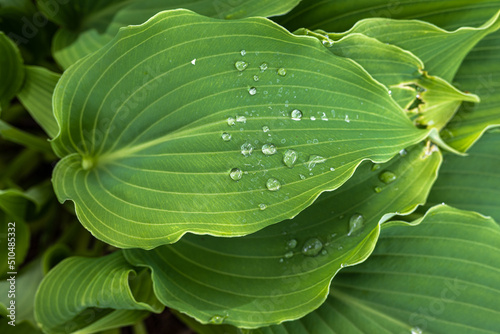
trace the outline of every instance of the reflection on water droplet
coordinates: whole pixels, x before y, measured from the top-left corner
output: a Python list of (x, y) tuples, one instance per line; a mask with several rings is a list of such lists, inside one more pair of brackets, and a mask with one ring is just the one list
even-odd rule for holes
[(266, 183), (266, 186), (269, 191), (278, 191), (280, 188), (281, 187), (281, 183), (275, 178), (269, 178)]
[(243, 174), (241, 170), (238, 168), (232, 168), (229, 174), (230, 178), (236, 181), (240, 180), (241, 179)]
[(243, 71), (248, 67), (248, 63), (244, 61), (236, 61), (235, 64), (235, 68), (239, 71)]
[(382, 188), (377, 186), (377, 187), (374, 188), (374, 190), (376, 193), (380, 193), (383, 189)]
[(245, 142), (241, 147), (241, 153), (246, 157), (250, 156), (252, 154), (253, 150), (253, 146), (249, 142)]
[(327, 255), (327, 253), (328, 253), (326, 249), (323, 249), (321, 252), (322, 255)]
[(298, 156), (297, 152), (293, 150), (289, 149), (283, 154), (283, 162), (287, 167), (292, 168), (297, 160)]
[(345, 118), (345, 122), (350, 123), (350, 120), (348, 115), (346, 115)]
[(245, 116), (237, 116), (236, 118), (236, 122), (242, 123), (246, 123), (247, 120)]
[(271, 129), (267, 126), (263, 126), (262, 129), (264, 133), (271, 131), (269, 130)]
[(379, 179), (383, 182), (387, 184), (389, 184), (393, 182), (397, 179), (397, 177), (393, 172), (389, 171), (384, 171), (379, 175)]
[(249, 94), (253, 96), (254, 95), (257, 93), (257, 89), (255, 87), (251, 87), (249, 90)]
[(223, 140), (224, 141), (228, 142), (229, 141), (230, 141), (232, 137), (228, 132), (227, 134), (226, 132), (222, 134), (221, 137)]
[(330, 170), (331, 171), (335, 171), (335, 168), (331, 167)]
[(301, 111), (297, 109), (294, 109), (291, 113), (291, 119), (296, 121), (300, 121), (303, 115)]
[(349, 231), (347, 235), (349, 236), (362, 228), (364, 224), (364, 216), (360, 214), (357, 213), (352, 216), (351, 217), (349, 221)]
[(323, 157), (318, 155), (311, 155), (309, 158), (307, 165), (308, 169), (311, 170), (318, 164), (323, 163), (327, 160)]
[(259, 209), (263, 211), (264, 210), (267, 208), (266, 204), (261, 203), (260, 205), (259, 203)]
[(373, 171), (375, 171), (381, 168), (382, 167), (378, 164), (373, 164), (372, 168), (370, 169)]
[(418, 327), (415, 327), (411, 328), (411, 334), (421, 334), (424, 332)]
[(273, 144), (264, 144), (262, 147), (262, 152), (266, 155), (274, 155), (277, 151), (276, 146)]
[(286, 258), (290, 258), (293, 257), (294, 254), (293, 251), (287, 251), (289, 252), (285, 253), (284, 257)]
[(263, 63), (259, 66), (261, 71), (264, 71), (268, 69), (268, 64), (264, 62), (265, 63)]
[(285, 68), (279, 68), (277, 71), (278, 75), (282, 76), (286, 76), (286, 72), (287, 73)]
[(321, 118), (323, 121), (328, 121), (328, 119), (326, 115), (327, 114), (323, 112)]
[(258, 75), (254, 75), (253, 78), (253, 80), (257, 82), (258, 80), (259, 82), (259, 78), (260, 79)]
[(319, 254), (323, 247), (323, 246), (322, 242), (318, 239), (316, 238), (312, 238), (307, 240), (304, 244), (302, 248), (302, 253), (307, 256), (315, 256)]
[(297, 245), (297, 241), (296, 239), (292, 239), (287, 242), (287, 247), (291, 249), (295, 248)]
[(231, 126), (235, 125), (236, 119), (232, 117), (228, 117), (227, 122), (229, 126)]
[(192, 60), (191, 63), (193, 65), (197, 64), (196, 63), (196, 58)]
[(409, 153), (404, 149), (403, 149), (399, 152), (400, 156), (402, 156), (403, 157), (407, 155)]
[(224, 321), (226, 317), (218, 315), (214, 315), (212, 318), (211, 316), (210, 323), (215, 324), (222, 324)]
[(240, 51), (241, 56), (245, 56), (246, 54), (246, 49), (245, 51), (244, 49)]
[(307, 177), (302, 174), (299, 174), (299, 176), (301, 180), (305, 180), (306, 178)]

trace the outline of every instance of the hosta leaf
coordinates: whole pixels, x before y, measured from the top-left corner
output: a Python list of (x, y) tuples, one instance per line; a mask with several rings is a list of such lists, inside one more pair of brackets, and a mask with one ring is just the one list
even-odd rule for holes
[[(408, 213), (414, 210), (417, 204), (424, 203), (428, 192), (436, 176), (441, 159), (439, 152), (430, 152), (423, 144), (415, 147), (404, 156), (399, 156), (384, 165), (374, 165), (368, 162), (361, 164), (353, 177), (335, 192), (325, 193), (311, 206), (292, 220), (277, 224), (246, 237), (223, 239), (214, 237), (186, 235), (175, 244), (163, 246), (150, 251), (134, 249), (125, 251), (126, 257), (132, 264), (151, 268), (156, 295), (166, 305), (194, 317), (202, 322), (224, 322), (245, 327), (255, 327), (301, 317), (319, 306), (326, 297), (331, 279), (342, 267), (355, 264), (364, 260), (373, 249), (379, 233), (379, 222), (386, 220), (395, 212)], [(394, 181), (387, 185), (380, 180)]]
[(375, 38), (384, 43), (393, 44), (411, 52), (423, 61), (428, 72), (449, 81), (454, 77), (462, 61), (472, 48), (484, 37), (500, 28), (500, 10), (493, 17), (478, 28), (464, 27), (451, 32), (442, 29), (430, 23), (414, 20), (398, 20), (379, 18), (367, 19), (359, 21), (348, 31), (341, 33), (327, 33), (330, 38), (337, 40), (349, 34), (358, 33)]
[(8, 141), (24, 146), (33, 150), (50, 154), (52, 153), (51, 145), (46, 139), (42, 138), (25, 131), (18, 129), (0, 119), (0, 137)]
[[(149, 248), (176, 241), (186, 232), (227, 236), (245, 235), (295, 215), (311, 203), (322, 191), (335, 189), (347, 180), (361, 160), (387, 161), (400, 150), (424, 139), (429, 131), (417, 130), (383, 87), (352, 61), (332, 55), (315, 39), (293, 35), (263, 18), (227, 21), (206, 18), (188, 11), (180, 10), (158, 14), (144, 25), (121, 30), (115, 41), (65, 72), (56, 89), (54, 101), (55, 114), (62, 130), (52, 146), (63, 159), (55, 169), (53, 180), (59, 200), (73, 199), (80, 220), (95, 236), (115, 246)], [(196, 39), (184, 36), (203, 36)]]
[[(355, 33), (347, 35), (335, 42), (323, 35), (302, 29), (294, 33), (312, 35), (320, 39), (333, 54), (355, 60), (377, 80), (389, 88), (392, 96), (400, 106), (408, 110), (415, 104), (416, 97), (422, 102), (418, 105), (418, 111), (420, 115), (416, 120), (419, 124), (440, 129), (449, 121), (463, 101), (474, 102), (480, 102), (476, 95), (463, 93), (459, 91), (444, 80), (438, 77), (431, 76), (425, 71), (423, 62), (411, 53), (396, 46), (381, 42), (374, 38)], [(416, 85), (418, 90), (412, 87)], [(365, 50), (370, 50), (369, 54)]]
[[(153, 0), (145, 1), (133, 0), (129, 1), (115, 0), (113, 1), (94, 1), (90, 7), (87, 1), (71, 1), (57, 12), (56, 19), (62, 22), (67, 29), (61, 29), (56, 35), (53, 42), (53, 55), (60, 65), (66, 68), (85, 56), (96, 51), (110, 41), (117, 33), (121, 27), (140, 24), (159, 12), (170, 9), (185, 8), (206, 16), (224, 19), (237, 19), (246, 17), (259, 16), (267, 17), (285, 14), (298, 4), (300, 0), (283, 0), (279, 1), (263, 0), (241, 0), (237, 1), (227, 0)], [(47, 3), (51, 4), (54, 1), (44, 0), (39, 4)]]
[(50, 71), (42, 67), (32, 66), (26, 66), (25, 69), (26, 78), (22, 89), (18, 94), (18, 98), (31, 115), (50, 137), (55, 137), (58, 132), (58, 126), (52, 110), (52, 98), (55, 87), (61, 75)]
[[(251, 334), (285, 334), (382, 333), (495, 334), (500, 326), (497, 314), (500, 307), (500, 293), (498, 289), (498, 269), (500, 262), (498, 247), (500, 240), (500, 227), (496, 222), (473, 212), (461, 211), (444, 205), (431, 209), (419, 225), (413, 227), (401, 226), (384, 229), (372, 255), (365, 263), (344, 270), (334, 279), (329, 297), (321, 307), (302, 319), (252, 331)], [(196, 326), (200, 334), (239, 333), (229, 327), (219, 329), (216, 325), (205, 328)]]
[(448, 154), (446, 154), (444, 161), (439, 173), (439, 177), (429, 196), (429, 205), (437, 204), (442, 202), (461, 209), (478, 211), (483, 214), (492, 216), (495, 220), (500, 221), (500, 174), (497, 169), (500, 163), (500, 132), (491, 132), (485, 134), (468, 152), (468, 156), (464, 157)]
[(22, 58), (20, 52), (15, 43), (2, 32), (0, 30), (0, 108), (0, 112), (7, 107), (10, 100), (14, 97), (21, 87), (23, 83), (24, 77), (23, 59)]
[(116, 252), (104, 257), (96, 258), (70, 257), (59, 264), (46, 275), (40, 286), (35, 299), (35, 317), (39, 325), (45, 333), (92, 333), (111, 328), (130, 324), (142, 318), (150, 312), (160, 313), (163, 308), (153, 295), (148, 275), (140, 274), (136, 277), (134, 269), (123, 257), (122, 252)]

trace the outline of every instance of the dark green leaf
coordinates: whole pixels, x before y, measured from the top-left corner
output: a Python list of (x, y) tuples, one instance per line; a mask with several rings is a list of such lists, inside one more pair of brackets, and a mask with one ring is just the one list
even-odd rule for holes
[(23, 61), (20, 52), (15, 43), (2, 32), (0, 30), (0, 112), (7, 107), (11, 99), (15, 96), (22, 86), (24, 78), (24, 72)]

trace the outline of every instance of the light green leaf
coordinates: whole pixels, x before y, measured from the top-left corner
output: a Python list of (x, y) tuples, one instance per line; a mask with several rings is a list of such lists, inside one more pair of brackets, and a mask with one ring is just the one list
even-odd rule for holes
[[(424, 202), (437, 173), (441, 158), (438, 152), (430, 153), (423, 144), (415, 147), (403, 156), (399, 156), (384, 165), (374, 165), (368, 162), (361, 164), (353, 177), (335, 192), (325, 193), (311, 206), (292, 220), (271, 226), (247, 237), (223, 239), (214, 237), (186, 235), (175, 244), (160, 247), (150, 251), (134, 249), (125, 251), (126, 257), (133, 265), (151, 267), (156, 295), (166, 305), (189, 315), (204, 323), (223, 321), (237, 326), (256, 327), (301, 317), (315, 309), (325, 300), (332, 277), (343, 267), (362, 262), (372, 251), (379, 235), (379, 223), (388, 219), (396, 212), (407, 214)], [(317, 245), (316, 252), (307, 249), (308, 245)], [(393, 181), (389, 184), (382, 183), (381, 179)]]
[[(344, 270), (334, 279), (329, 297), (320, 308), (299, 320), (248, 332), (254, 334), (328, 334), (339, 333), (346, 334), (372, 333), (495, 334), (500, 326), (498, 311), (500, 307), (500, 293), (498, 286), (500, 227), (496, 222), (473, 212), (462, 211), (445, 206), (438, 206), (430, 210), (419, 225), (413, 227), (401, 226), (383, 229), (375, 251), (365, 263)], [(211, 326), (205, 330), (198, 325), (199, 334), (213, 334), (224, 333), (227, 329)]]
[(71, 257), (63, 261), (46, 275), (40, 286), (35, 299), (35, 317), (39, 325), (45, 333), (92, 333), (111, 328), (130, 324), (142, 318), (150, 312), (160, 313), (163, 308), (154, 296), (148, 274), (140, 274), (136, 276), (134, 268), (124, 259), (121, 252), (115, 252), (104, 257), (94, 258)]
[[(53, 43), (53, 53), (54, 57), (60, 65), (66, 68), (85, 56), (98, 50), (111, 40), (118, 32), (121, 27), (141, 24), (159, 12), (172, 9), (183, 8), (191, 10), (205, 16), (224, 19), (237, 19), (255, 16), (267, 17), (285, 14), (298, 4), (300, 0), (282, 0), (278, 1), (266, 0), (241, 0), (237, 1), (225, 0), (151, 0), (145, 1), (133, 0), (129, 1), (115, 0), (113, 1), (94, 1), (90, 7), (87, 1), (71, 1), (57, 12), (56, 19), (69, 29), (62, 29), (55, 35)], [(49, 0), (43, 0), (38, 3), (54, 3)]]
[(56, 136), (58, 132), (58, 126), (52, 110), (52, 98), (55, 87), (61, 75), (50, 71), (43, 67), (31, 66), (26, 66), (25, 68), (26, 78), (22, 89), (18, 94), (18, 98), (30, 114), (45, 131), (52, 138)]
[(0, 30), (0, 112), (7, 107), (11, 100), (17, 93), (20, 89), (23, 83), (24, 77), (23, 59), (22, 58), (20, 52), (15, 43), (2, 32)]
[[(293, 35), (263, 18), (223, 21), (203, 17), (188, 11), (179, 10), (159, 14), (144, 25), (122, 29), (115, 41), (65, 72), (56, 89), (53, 108), (62, 131), (53, 142), (53, 148), (63, 159), (56, 167), (53, 178), (55, 189), (60, 201), (74, 200), (80, 222), (97, 237), (117, 247), (136, 247), (148, 249), (176, 241), (187, 232), (225, 236), (241, 236), (294, 216), (310, 204), (322, 191), (335, 189), (347, 180), (362, 160), (387, 161), (400, 150), (424, 139), (429, 132), (414, 127), (384, 88), (354, 62), (332, 55), (316, 39)], [(275, 145), (277, 153), (270, 147), (266, 150), (266, 143)], [(285, 75), (277, 74), (280, 68), (286, 71)], [(240, 72), (242, 63), (250, 65)], [(247, 50), (243, 57), (239, 50)]]
[(477, 211), (483, 214), (492, 216), (495, 220), (500, 221), (500, 174), (497, 169), (500, 164), (500, 132), (490, 132), (485, 134), (468, 152), (467, 157), (462, 157), (446, 153), (444, 162), (440, 170), (439, 177), (432, 189), (428, 203), (429, 206), (443, 202), (447, 204), (461, 209)]

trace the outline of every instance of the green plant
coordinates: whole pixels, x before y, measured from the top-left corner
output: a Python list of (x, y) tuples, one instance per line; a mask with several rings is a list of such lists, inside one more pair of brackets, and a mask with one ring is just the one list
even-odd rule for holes
[(167, 309), (198, 333), (496, 333), (499, 329), (500, 292), (498, 282), (500, 231), (499, 156), (500, 126), (500, 1), (346, 1), (280, 0), (120, 1), (0, 0), (0, 204), (1, 238), (0, 327), (4, 333), (115, 333), (130, 325), (135, 333), (157, 332), (142, 321)]

